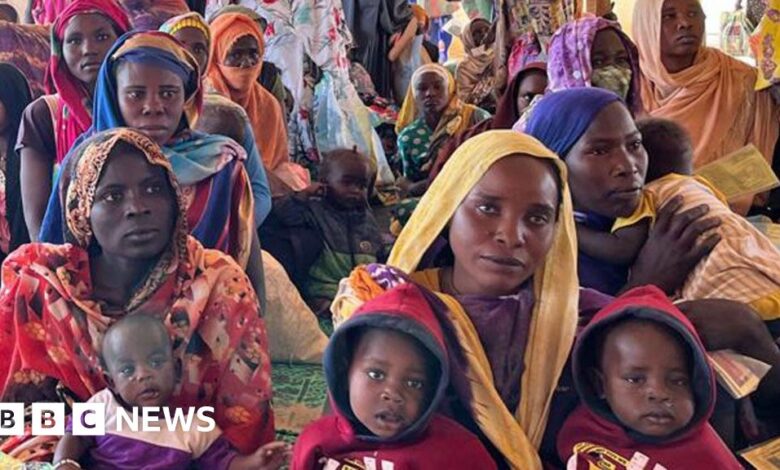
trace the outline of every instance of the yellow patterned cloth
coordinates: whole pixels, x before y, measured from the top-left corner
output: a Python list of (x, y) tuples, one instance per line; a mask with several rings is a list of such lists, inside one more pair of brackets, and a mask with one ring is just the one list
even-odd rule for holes
[(757, 64), (759, 71), (755, 86), (755, 90), (763, 90), (780, 81), (780, 70), (778, 70), (778, 57), (780, 57), (780, 0), (768, 0), (766, 10), (759, 24), (751, 38), (751, 47), (756, 58)]

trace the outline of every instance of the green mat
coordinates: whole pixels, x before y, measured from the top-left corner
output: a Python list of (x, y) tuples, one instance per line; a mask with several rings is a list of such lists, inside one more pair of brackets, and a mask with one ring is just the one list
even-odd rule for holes
[(327, 400), (327, 388), (321, 366), (305, 364), (285, 364), (273, 363), (272, 368), (272, 379), (274, 395), (273, 402), (277, 438), (292, 443), (305, 426), (322, 416)]

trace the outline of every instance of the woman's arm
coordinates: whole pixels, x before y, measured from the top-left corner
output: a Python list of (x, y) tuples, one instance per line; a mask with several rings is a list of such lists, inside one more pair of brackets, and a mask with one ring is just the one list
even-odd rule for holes
[(388, 60), (391, 62), (395, 62), (403, 51), (406, 49), (414, 38), (417, 32), (418, 26), (417, 18), (412, 17), (407, 24), (405, 29), (392, 46), (392, 47), (388, 54)]
[(631, 270), (628, 282), (623, 290), (643, 285), (654, 284), (668, 294), (672, 294), (681, 287), (690, 272), (704, 256), (708, 254), (721, 239), (717, 232), (702, 236), (707, 232), (720, 225), (721, 221), (714, 217), (705, 217), (709, 210), (705, 204), (678, 213), (683, 203), (683, 197), (677, 196), (667, 203), (658, 211), (655, 225), (650, 231), (648, 237)]
[(27, 226), (31, 241), (36, 242), (46, 210), (51, 192), (52, 170), (52, 162), (49, 156), (43, 154), (35, 149), (25, 147), (20, 152), (20, 176), (24, 218)]
[(241, 144), (247, 153), (247, 159), (245, 163), (245, 167), (249, 178), (255, 204), (254, 207), (255, 223), (256, 227), (260, 227), (270, 212), (271, 210), (271, 191), (269, 185), (268, 179), (254, 136), (251, 124), (247, 119), (244, 128), (244, 140)]

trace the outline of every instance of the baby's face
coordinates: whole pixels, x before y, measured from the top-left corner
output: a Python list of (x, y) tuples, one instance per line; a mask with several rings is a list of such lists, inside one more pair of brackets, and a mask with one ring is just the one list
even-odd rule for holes
[(364, 333), (356, 345), (349, 373), (349, 391), (350, 407), (357, 418), (367, 429), (378, 437), (389, 438), (396, 436), (417, 421), (427, 405), (430, 392), (436, 385), (429, 382), (426, 371), (424, 354), (419, 346), (407, 335), (389, 330), (372, 329)]
[(175, 384), (175, 367), (169, 343), (152, 334), (116, 334), (104, 346), (104, 357), (109, 374), (113, 382), (113, 389), (127, 405), (140, 407), (149, 406), (163, 406), (167, 405)]
[(630, 322), (617, 326), (605, 339), (599, 377), (603, 393), (612, 411), (623, 425), (647, 436), (658, 437), (668, 436), (686, 426), (694, 414), (694, 401), (690, 383), (690, 375), (685, 352), (679, 340), (661, 326), (643, 322)]

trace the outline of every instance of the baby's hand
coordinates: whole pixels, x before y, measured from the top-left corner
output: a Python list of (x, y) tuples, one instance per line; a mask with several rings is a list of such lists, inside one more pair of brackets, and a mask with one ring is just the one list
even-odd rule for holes
[(252, 454), (246, 455), (236, 456), (231, 463), (230, 470), (277, 470), (291, 458), (291, 449), (289, 445), (284, 442), (276, 441), (267, 444), (261, 447)]
[(291, 458), (291, 447), (287, 443), (280, 441), (275, 441), (263, 446), (256, 451), (255, 456), (257, 456), (258, 470), (277, 470)]

